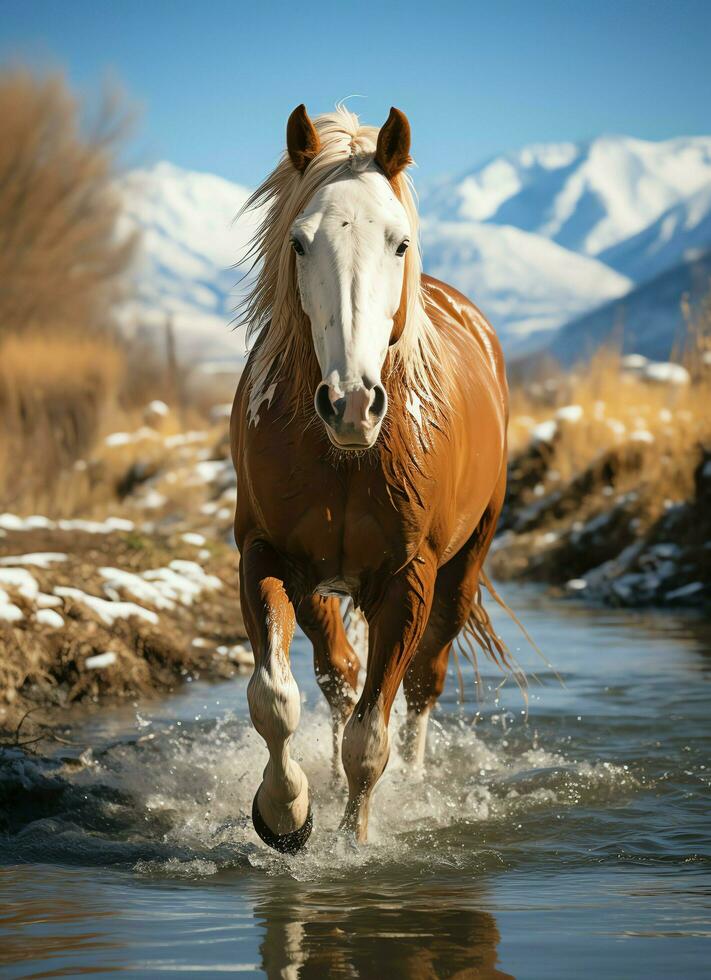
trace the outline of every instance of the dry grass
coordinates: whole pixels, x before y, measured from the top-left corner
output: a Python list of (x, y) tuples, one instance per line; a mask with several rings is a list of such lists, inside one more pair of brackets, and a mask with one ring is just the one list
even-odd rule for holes
[(110, 312), (121, 287), (121, 276), (131, 259), (133, 242), (116, 238), (116, 223), (121, 205), (113, 186), (115, 151), (125, 129), (126, 113), (114, 96), (107, 96), (92, 125), (61, 75), (42, 77), (19, 68), (0, 71), (0, 117), (2, 124), (0, 152), (0, 336), (10, 331), (40, 330), (50, 332), (105, 330), (110, 320)]
[(538, 425), (554, 419), (556, 426), (548, 467), (548, 480), (567, 482), (606, 454), (631, 446), (646, 450), (642, 474), (629, 473), (630, 484), (654, 487), (654, 494), (648, 495), (653, 507), (661, 510), (669, 503), (687, 500), (693, 493), (693, 475), (703, 448), (711, 448), (711, 365), (708, 354), (711, 349), (711, 307), (710, 303), (703, 309), (690, 334), (689, 347), (680, 358), (689, 371), (691, 382), (685, 385), (653, 383), (623, 369), (619, 352), (609, 348), (599, 351), (589, 363), (567, 374), (552, 372), (546, 380), (513, 386), (511, 393), (510, 447), (513, 458), (529, 445)]
[(92, 446), (111, 415), (116, 413), (117, 400), (123, 376), (123, 356), (118, 347), (99, 337), (26, 333), (7, 335), (0, 343), (0, 412), (3, 418), (0, 433), (0, 499), (5, 507), (20, 509), (45, 509), (55, 512), (63, 508), (67, 489), (61, 478)]

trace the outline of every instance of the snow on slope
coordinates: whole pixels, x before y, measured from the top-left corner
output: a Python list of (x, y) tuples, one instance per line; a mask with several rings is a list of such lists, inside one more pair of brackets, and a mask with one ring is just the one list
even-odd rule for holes
[(458, 178), (438, 184), (422, 202), (425, 213), (442, 221), (481, 221), (512, 226), (540, 234), (575, 252), (596, 256), (646, 228), (672, 206), (711, 183), (711, 137), (690, 137), (654, 142), (618, 136), (604, 136), (586, 143), (535, 145), (496, 158)]
[(451, 283), (475, 301), (492, 321), (510, 349), (515, 349), (530, 333), (552, 330), (592, 308), (627, 292), (632, 284), (629, 279), (592, 258), (569, 251), (541, 236), (512, 227), (491, 225), (480, 222), (445, 222), (424, 220), (422, 232), (425, 270), (435, 276)]
[(708, 292), (711, 279), (711, 248), (703, 254), (664, 271), (656, 277), (645, 282), (620, 299), (614, 300), (567, 324), (559, 330), (544, 337), (542, 346), (565, 364), (570, 364), (591, 353), (601, 345), (612, 339), (619, 342), (621, 330), (622, 348), (625, 353), (640, 353), (654, 360), (668, 361), (675, 344), (682, 340), (686, 332), (686, 323), (680, 301), (681, 295), (686, 295), (693, 308)]
[(146, 330), (153, 333), (162, 328), (168, 316), (173, 320), (179, 353), (184, 357), (239, 359), (244, 353), (243, 339), (229, 328), (238, 296), (237, 284), (244, 270), (233, 268), (246, 244), (253, 222), (243, 219), (237, 224), (233, 220), (249, 195), (249, 190), (211, 174), (186, 171), (167, 163), (160, 163), (148, 169), (134, 171), (123, 177), (119, 188), (125, 202), (119, 234), (139, 231), (141, 238), (135, 269), (133, 298), (121, 309), (120, 318), (127, 332)]
[(664, 212), (659, 218), (636, 235), (601, 253), (600, 257), (606, 264), (639, 282), (653, 278), (665, 270), (683, 262), (691, 260), (711, 247), (711, 182), (704, 187)]

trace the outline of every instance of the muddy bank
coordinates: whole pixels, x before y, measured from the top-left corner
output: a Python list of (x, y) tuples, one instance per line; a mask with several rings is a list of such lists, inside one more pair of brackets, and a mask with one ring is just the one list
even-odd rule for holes
[(694, 463), (692, 492), (686, 501), (664, 500), (660, 508), (657, 482), (647, 478), (659, 448), (640, 439), (600, 453), (591, 464), (565, 481), (555, 469), (556, 432), (549, 438), (538, 438), (510, 461), (508, 494), (490, 559), (490, 569), (498, 579), (520, 579), (548, 583), (560, 593), (617, 606), (655, 606), (704, 608), (711, 605), (711, 453), (697, 446)]

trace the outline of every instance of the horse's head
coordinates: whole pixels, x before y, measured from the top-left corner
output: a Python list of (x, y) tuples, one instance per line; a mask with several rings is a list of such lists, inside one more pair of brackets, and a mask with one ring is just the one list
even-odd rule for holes
[[(343, 450), (362, 450), (375, 444), (389, 404), (381, 375), (389, 345), (399, 338), (406, 252), (413, 232), (404, 206), (394, 192), (391, 181), (409, 164), (410, 129), (406, 117), (394, 107), (379, 134), (375, 156), (362, 171), (348, 166), (331, 181), (320, 187), (290, 227), (291, 241), (296, 256), (297, 280), (302, 307), (310, 322), (313, 342), (322, 378), (314, 393), (314, 405), (332, 443)], [(287, 127), (287, 149), (293, 166), (302, 174), (321, 148), (318, 134), (303, 105), (292, 112)]]

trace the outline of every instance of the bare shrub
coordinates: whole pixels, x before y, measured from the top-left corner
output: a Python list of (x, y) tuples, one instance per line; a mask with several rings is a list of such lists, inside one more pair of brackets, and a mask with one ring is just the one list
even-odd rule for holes
[(133, 241), (117, 239), (116, 224), (120, 204), (112, 185), (114, 152), (125, 129), (126, 117), (115, 97), (107, 96), (92, 126), (82, 128), (79, 106), (62, 76), (37, 77), (20, 68), (0, 72), (0, 118), (3, 122), (0, 143), (0, 333), (29, 330), (50, 332), (107, 329), (120, 280), (132, 254)]

